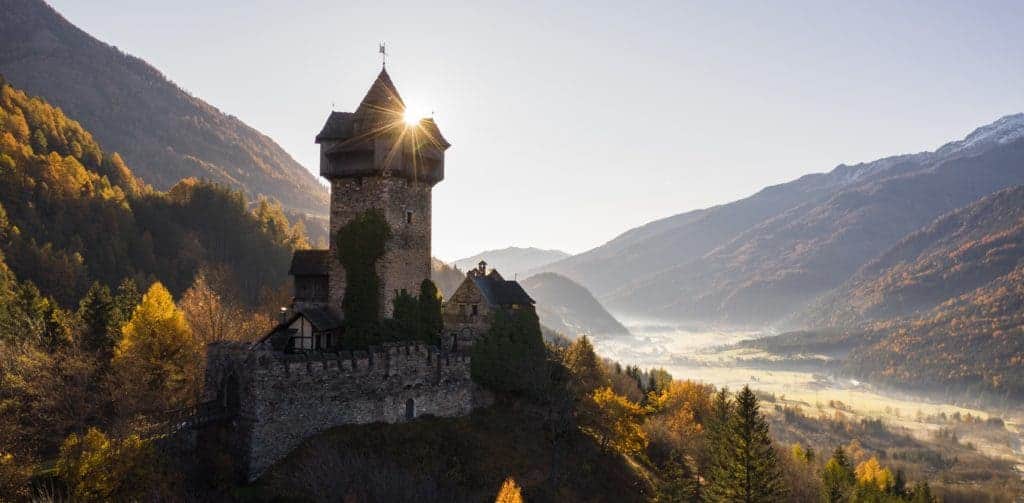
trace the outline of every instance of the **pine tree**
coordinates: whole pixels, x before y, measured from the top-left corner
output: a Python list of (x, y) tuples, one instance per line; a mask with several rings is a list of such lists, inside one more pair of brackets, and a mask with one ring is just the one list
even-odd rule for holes
[(661, 471), (662, 481), (658, 487), (655, 499), (655, 503), (687, 503), (700, 501), (700, 486), (685, 459), (680, 453), (674, 453)]
[(565, 365), (571, 377), (571, 386), (579, 397), (588, 395), (597, 389), (610, 385), (610, 381), (588, 337), (584, 335), (577, 339), (566, 349), (563, 359)]
[(822, 475), (823, 489), (822, 500), (827, 503), (837, 503), (844, 500), (850, 489), (855, 484), (855, 477), (852, 465), (841, 445), (835, 449), (832, 456), (826, 464), (823, 470)]
[(757, 398), (746, 385), (737, 396), (727, 423), (714, 440), (719, 443), (714, 449), (714, 459), (707, 494), (710, 501), (718, 501), (754, 503), (784, 501), (785, 491), (780, 465), (770, 437), (768, 423), (760, 412)]
[(116, 324), (115, 304), (109, 288), (95, 281), (80, 302), (77, 316), (83, 324), (81, 338), (82, 347), (88, 351), (102, 355), (105, 359), (111, 357), (117, 341), (116, 332), (119, 328)]

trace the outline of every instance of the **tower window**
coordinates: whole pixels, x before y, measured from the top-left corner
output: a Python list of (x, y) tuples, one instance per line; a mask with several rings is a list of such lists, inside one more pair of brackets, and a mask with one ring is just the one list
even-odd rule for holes
[(413, 211), (411, 210), (406, 210), (405, 215), (406, 224), (411, 224), (413, 220)]
[(477, 316), (478, 314), (478, 306), (477, 304), (473, 304), (471, 307), (471, 316)]

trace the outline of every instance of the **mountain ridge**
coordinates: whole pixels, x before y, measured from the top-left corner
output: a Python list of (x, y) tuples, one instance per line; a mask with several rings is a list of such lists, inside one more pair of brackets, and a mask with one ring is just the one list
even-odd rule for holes
[(182, 89), (151, 65), (93, 37), (73, 24), (47, 4), (36, 0), (0, 0), (0, 72), (13, 84), (56, 105), (81, 122), (107, 149), (119, 152), (145, 181), (163, 191), (187, 177), (203, 178), (244, 190), (250, 198), (265, 196), (279, 200), (288, 209), (315, 215), (326, 214), (327, 192), (312, 174), (293, 159), (269, 137)]

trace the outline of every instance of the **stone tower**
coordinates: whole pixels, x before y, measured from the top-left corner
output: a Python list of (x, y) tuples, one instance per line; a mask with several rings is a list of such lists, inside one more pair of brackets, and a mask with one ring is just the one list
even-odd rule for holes
[(346, 286), (345, 270), (337, 259), (337, 231), (359, 214), (375, 209), (385, 216), (392, 232), (384, 254), (377, 264), (377, 273), (381, 279), (380, 304), (384, 316), (390, 316), (395, 293), (402, 290), (415, 294), (423, 280), (431, 276), (431, 188), (444, 178), (444, 154), (449, 145), (431, 118), (409, 123), (404, 117), (405, 105), (387, 72), (382, 70), (354, 112), (332, 112), (316, 140), (321, 149), (320, 174), (331, 183), (328, 307), (339, 315)]

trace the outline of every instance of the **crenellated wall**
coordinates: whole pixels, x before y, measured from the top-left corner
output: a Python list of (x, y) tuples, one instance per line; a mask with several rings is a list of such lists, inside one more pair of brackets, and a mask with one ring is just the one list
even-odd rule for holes
[(257, 347), (253, 349), (234, 344), (213, 344), (209, 345), (205, 399), (217, 399), (232, 412), (237, 437), (235, 458), (240, 461), (245, 479), (253, 480), (309, 437), (335, 426), (379, 422), (394, 423), (408, 420), (407, 409), (411, 403), (412, 418), (424, 415), (451, 417), (469, 414), (480, 397), (470, 378), (470, 362), (467, 354), (447, 353), (421, 343), (392, 343), (366, 351), (330, 353), (318, 352), (287, 354)]

